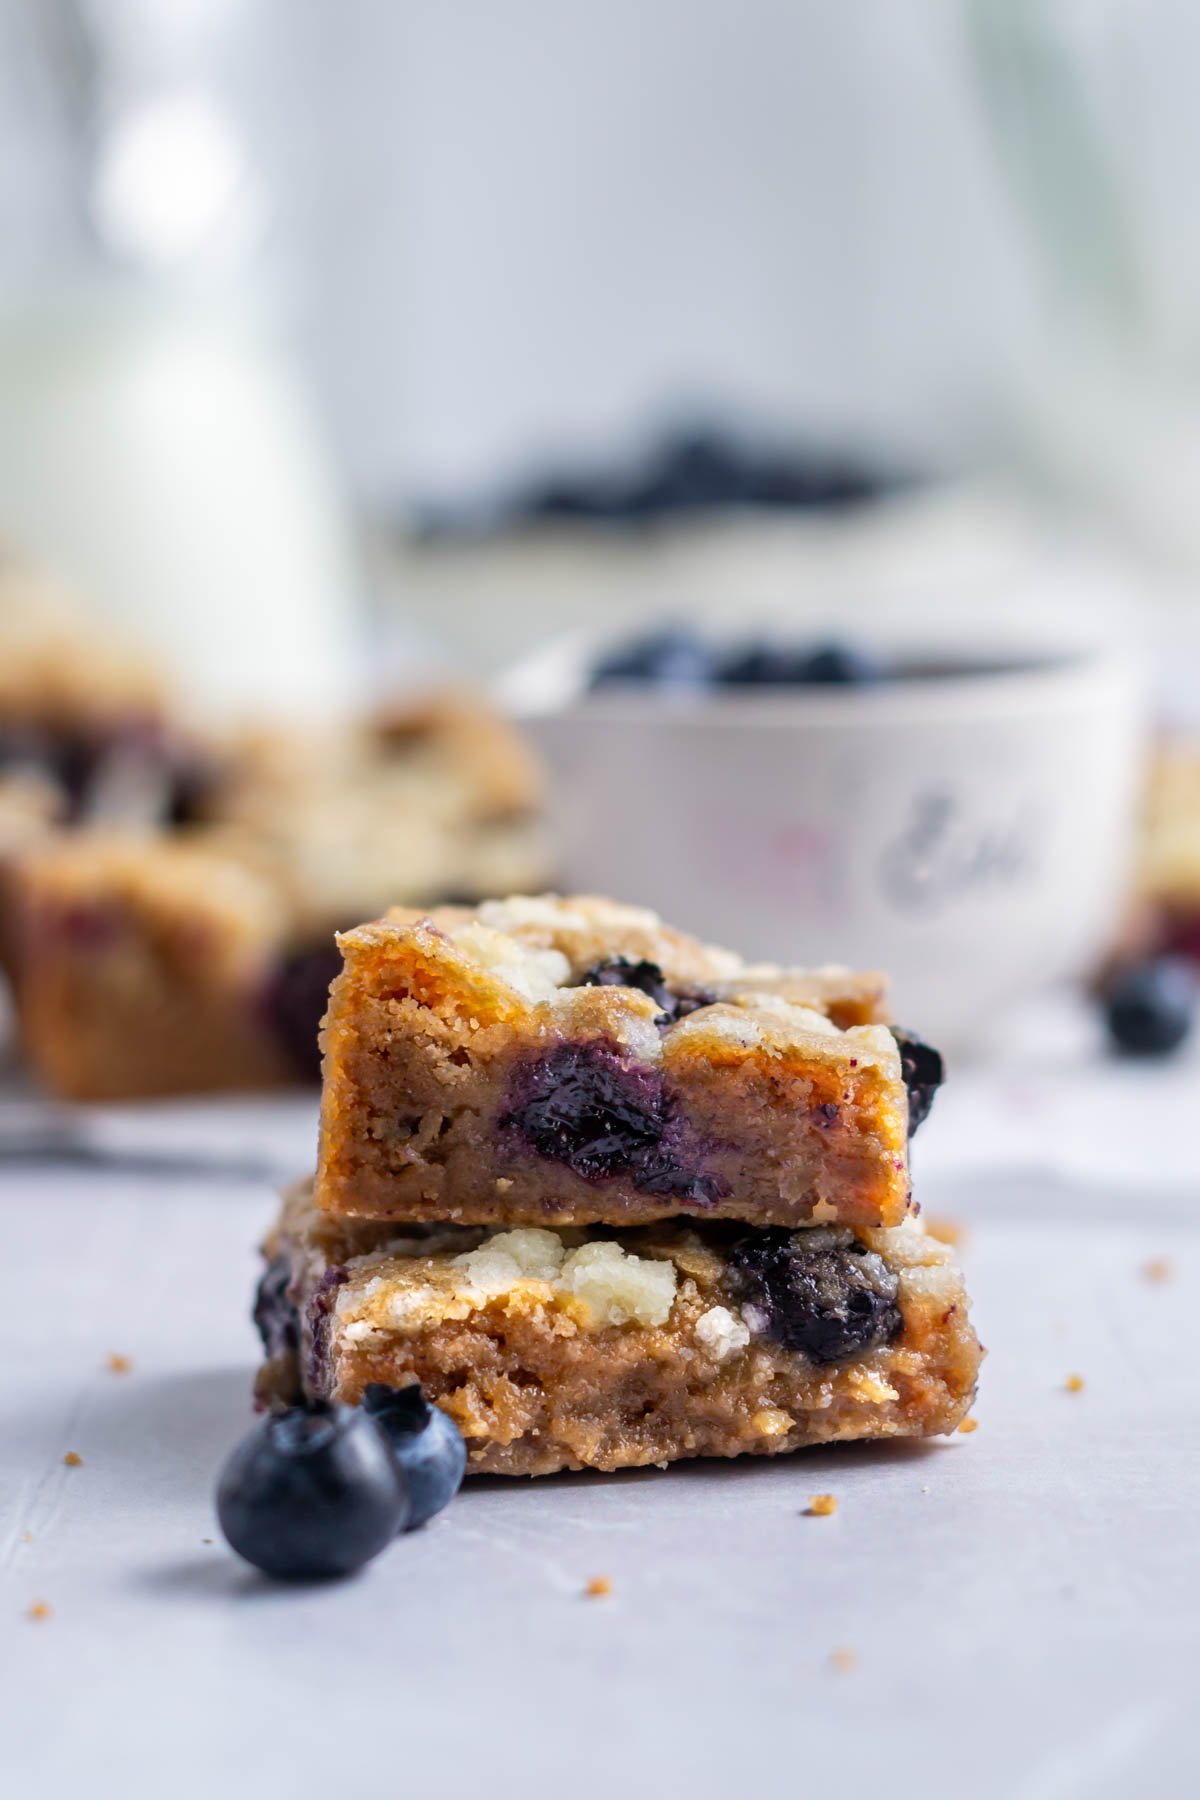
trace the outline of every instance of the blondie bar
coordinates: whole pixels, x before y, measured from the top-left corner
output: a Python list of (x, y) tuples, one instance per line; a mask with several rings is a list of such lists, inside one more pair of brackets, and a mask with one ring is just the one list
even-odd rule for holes
[[(514, 732), (475, 703), (440, 700), (315, 738), (268, 733), (223, 758), (219, 783), (203, 798), (209, 821), (175, 832), (22, 831), (15, 801), (10, 856), (0, 859), (0, 943), (11, 974), (25, 1051), (42, 1081), (72, 1099), (111, 1099), (205, 1090), (266, 1088), (319, 1077), (317, 1033), (331, 979), (341, 966), (333, 931), (398, 899), (487, 893), (495, 881), (543, 879), (546, 871), (534, 773)], [(0, 804), (0, 853), (6, 840)]]
[(600, 899), (541, 896), (486, 902), (474, 910), (398, 911), (338, 938), (346, 966), (333, 984), (324, 1029), (324, 1090), (316, 1196), (320, 1208), (341, 1215), (426, 1222), (637, 1225), (683, 1213), (789, 1227), (833, 1222), (874, 1227), (899, 1224), (909, 1204), (909, 1100), (897, 1037), (886, 1025), (882, 979), (832, 968), (808, 972), (752, 965), (664, 926), (653, 913)]
[(267, 1355), (257, 1389), (262, 1404), (328, 1399), (358, 1403), (371, 1383), (399, 1389), (414, 1382), (455, 1421), (467, 1441), (471, 1471), (520, 1476), (583, 1468), (610, 1470), (705, 1455), (771, 1454), (835, 1440), (934, 1435), (954, 1430), (972, 1402), (981, 1354), (960, 1276), (947, 1249), (912, 1219), (890, 1230), (814, 1227), (797, 1233), (680, 1220), (623, 1233), (418, 1226), (396, 1237), (387, 1226), (334, 1219), (315, 1208), (308, 1185), (292, 1190), (271, 1240), (255, 1313)]

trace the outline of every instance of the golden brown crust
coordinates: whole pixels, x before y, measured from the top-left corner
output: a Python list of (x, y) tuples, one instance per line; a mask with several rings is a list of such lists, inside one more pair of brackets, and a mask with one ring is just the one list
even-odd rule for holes
[[(884, 1014), (880, 978), (829, 970), (809, 973), (743, 965), (737, 957), (662, 926), (653, 914), (594, 898), (540, 896), (422, 914), (400, 911), (340, 938), (346, 966), (333, 985), (323, 1036), (325, 1081), (317, 1188), (320, 1206), (350, 1216), (421, 1220), (644, 1223), (686, 1210), (758, 1223), (895, 1224), (908, 1207), (907, 1102), (895, 1042), (884, 1026), (859, 1021)], [(523, 1088), (581, 1049), (645, 1099), (671, 1145), (668, 1163), (640, 1176), (635, 1168), (596, 1170), (533, 1147), (516, 1127)], [(613, 956), (655, 962), (676, 990), (704, 1002), (664, 1029), (656, 999), (632, 987), (576, 985), (586, 969)]]
[[(268, 1364), (259, 1388), (264, 1401), (295, 1399), (298, 1382), (309, 1395), (357, 1403), (370, 1381), (400, 1387), (415, 1379), (465, 1432), (472, 1471), (502, 1474), (540, 1474), (566, 1468), (617, 1469), (701, 1455), (774, 1454), (809, 1444), (845, 1439), (929, 1435), (955, 1430), (973, 1400), (981, 1353), (958, 1272), (946, 1248), (925, 1237), (914, 1220), (895, 1230), (859, 1234), (859, 1245), (881, 1259), (897, 1278), (902, 1328), (894, 1339), (839, 1362), (816, 1364), (743, 1323), (720, 1229), (676, 1222), (622, 1235), (619, 1245), (641, 1263), (674, 1265), (674, 1293), (665, 1316), (614, 1324), (570, 1289), (520, 1271), (507, 1286), (473, 1273), (471, 1246), (497, 1246), (510, 1236), (460, 1230), (388, 1242), (386, 1228), (338, 1224), (314, 1211), (305, 1188), (291, 1195), (268, 1252), (287, 1261), (299, 1321), (298, 1356), (284, 1351)], [(588, 1242), (587, 1233), (566, 1233), (566, 1245)], [(851, 1233), (826, 1232), (820, 1237), (846, 1242)]]

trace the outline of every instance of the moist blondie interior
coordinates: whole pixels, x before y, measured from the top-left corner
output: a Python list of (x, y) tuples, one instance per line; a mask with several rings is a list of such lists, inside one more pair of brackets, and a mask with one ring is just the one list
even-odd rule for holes
[(907, 1210), (909, 1106), (897, 1040), (885, 1024), (883, 980), (838, 969), (800, 971), (752, 965), (664, 926), (653, 913), (598, 898), (541, 896), (486, 902), (475, 910), (400, 911), (339, 937), (345, 968), (333, 984), (324, 1029), (324, 1092), (316, 1193), (321, 1208), (342, 1215), (428, 1222), (631, 1225), (685, 1214), (783, 1226), (833, 1222), (873, 1226), (897, 1224)]
[(416, 1381), (461, 1427), (473, 1472), (528, 1475), (583, 1468), (610, 1470), (705, 1455), (771, 1454), (834, 1440), (936, 1435), (954, 1430), (972, 1402), (981, 1355), (962, 1282), (949, 1250), (912, 1219), (885, 1231), (820, 1226), (795, 1233), (675, 1220), (629, 1232), (417, 1226), (397, 1237), (386, 1226), (334, 1219), (316, 1209), (307, 1184), (291, 1191), (270, 1241), (255, 1314), (268, 1356), (257, 1387), (264, 1405), (333, 1398), (356, 1405), (371, 1382), (399, 1388)]

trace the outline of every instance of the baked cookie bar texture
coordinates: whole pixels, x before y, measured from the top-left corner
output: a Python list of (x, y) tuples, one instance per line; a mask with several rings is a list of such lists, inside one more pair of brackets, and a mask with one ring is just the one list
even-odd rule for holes
[(397, 1234), (390, 1226), (329, 1218), (304, 1186), (291, 1191), (271, 1242), (256, 1315), (267, 1353), (258, 1391), (266, 1404), (333, 1398), (357, 1404), (370, 1382), (401, 1388), (415, 1381), (462, 1429), (474, 1472), (527, 1475), (582, 1468), (609, 1470), (704, 1455), (772, 1454), (829, 1441), (927, 1435), (953, 1431), (972, 1402), (981, 1354), (952, 1255), (911, 1219), (892, 1229), (809, 1228), (798, 1232), (675, 1221), (615, 1235), (588, 1229), (417, 1227)]
[(345, 967), (332, 986), (324, 1030), (324, 1092), (316, 1195), (319, 1207), (339, 1215), (424, 1222), (636, 1225), (683, 1215), (785, 1227), (831, 1223), (879, 1227), (899, 1224), (909, 1205), (909, 1100), (897, 1037), (888, 1026), (883, 979), (839, 969), (804, 971), (752, 965), (667, 927), (651, 912), (597, 898), (539, 896), (422, 913), (399, 910), (339, 937)]

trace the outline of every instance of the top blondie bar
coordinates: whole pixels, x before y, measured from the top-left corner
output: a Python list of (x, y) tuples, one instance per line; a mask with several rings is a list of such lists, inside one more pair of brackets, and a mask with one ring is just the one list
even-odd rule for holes
[(324, 1086), (316, 1201), (324, 1211), (345, 1216), (430, 1222), (630, 1225), (682, 1214), (792, 1227), (826, 1222), (873, 1228), (897, 1224), (908, 1210), (910, 1105), (898, 1037), (888, 1026), (883, 978), (834, 968), (805, 971), (753, 964), (668, 928), (651, 912), (592, 897), (535, 896), (425, 913), (400, 909), (338, 937), (345, 966), (333, 984), (323, 1030)]

